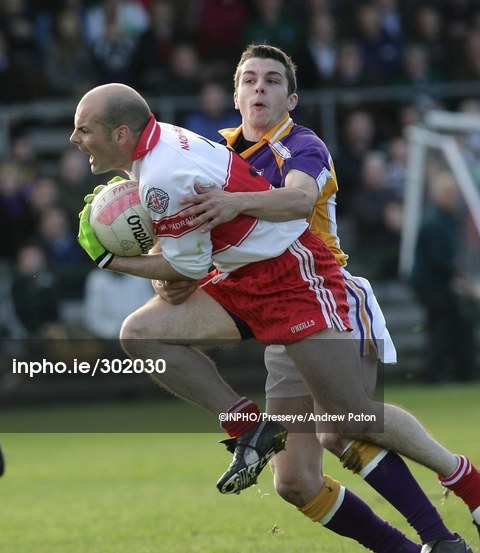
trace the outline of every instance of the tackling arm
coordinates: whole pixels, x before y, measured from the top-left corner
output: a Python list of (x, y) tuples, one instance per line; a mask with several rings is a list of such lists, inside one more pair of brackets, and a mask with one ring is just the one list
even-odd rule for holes
[(283, 221), (307, 218), (312, 211), (318, 196), (318, 187), (316, 181), (309, 175), (293, 168), (288, 172), (285, 182), (285, 187), (280, 189), (274, 189), (262, 192), (238, 192), (232, 193), (213, 188), (205, 188), (195, 185), (197, 195), (191, 195), (181, 200), (182, 204), (195, 204), (182, 212), (183, 217), (194, 217), (188, 224), (192, 226), (205, 223), (202, 227), (202, 232), (207, 232), (219, 225), (231, 220), (241, 213), (270, 221)]

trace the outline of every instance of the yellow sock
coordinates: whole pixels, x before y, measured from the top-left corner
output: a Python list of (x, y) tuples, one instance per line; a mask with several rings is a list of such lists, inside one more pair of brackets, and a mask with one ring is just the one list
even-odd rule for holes
[[(389, 451), (379, 446), (369, 442), (364, 442), (356, 440), (352, 442), (345, 452), (341, 455), (340, 460), (344, 467), (352, 471), (356, 474), (361, 473), (370, 463), (376, 459), (378, 463)], [(366, 474), (362, 474), (362, 476), (366, 476)]]
[[(324, 524), (330, 520), (340, 505), (339, 499), (343, 498), (344, 490), (340, 483), (329, 476), (325, 474), (324, 479), (324, 484), (318, 495), (314, 498), (306, 505), (298, 510), (315, 522), (320, 522)], [(328, 518), (328, 520), (323, 520)]]

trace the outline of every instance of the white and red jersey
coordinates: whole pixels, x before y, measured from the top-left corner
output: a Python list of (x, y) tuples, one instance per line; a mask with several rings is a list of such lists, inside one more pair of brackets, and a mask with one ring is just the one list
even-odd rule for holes
[(309, 226), (303, 219), (284, 222), (271, 222), (243, 215), (217, 227), (210, 233), (200, 233), (200, 227), (189, 227), (181, 214), (188, 207), (179, 203), (182, 198), (195, 193), (194, 184), (217, 187), (230, 192), (245, 191), (247, 192), (269, 190), (272, 186), (238, 155), (223, 145), (212, 142), (188, 130), (169, 124), (156, 122), (152, 116), (137, 145), (130, 177), (138, 182), (142, 204), (149, 210), (164, 257), (176, 271), (190, 278), (199, 279), (205, 276), (213, 263), (220, 272), (229, 273), (247, 264), (278, 256), (284, 252)]

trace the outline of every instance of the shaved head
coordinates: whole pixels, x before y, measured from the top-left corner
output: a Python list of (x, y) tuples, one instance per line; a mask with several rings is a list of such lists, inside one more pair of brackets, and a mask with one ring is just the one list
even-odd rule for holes
[(93, 88), (82, 97), (76, 109), (74, 120), (74, 130), (70, 138), (70, 142), (86, 153), (90, 154), (89, 160), (92, 173), (100, 174), (113, 170), (131, 171), (134, 150), (142, 133), (153, 116), (147, 103), (143, 97), (131, 87), (117, 83), (112, 83)]
[(122, 125), (128, 126), (132, 133), (139, 136), (148, 122), (150, 115), (150, 110), (148, 105), (144, 98), (134, 89), (126, 85), (118, 83), (111, 83), (96, 87), (85, 94), (78, 106), (78, 110), (87, 109), (92, 113), (94, 111), (97, 122), (107, 129), (112, 130)]

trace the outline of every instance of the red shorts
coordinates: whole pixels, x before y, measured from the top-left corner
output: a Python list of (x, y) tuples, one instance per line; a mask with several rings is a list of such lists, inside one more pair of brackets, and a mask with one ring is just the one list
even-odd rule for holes
[(249, 264), (231, 273), (220, 273), (216, 269), (199, 282), (203, 289), (223, 307), (247, 323), (258, 340), (268, 344), (275, 343), (290, 343), (327, 328), (351, 329), (348, 316), (348, 306), (344, 280), (337, 262), (324, 242), (307, 230), (281, 256)]

